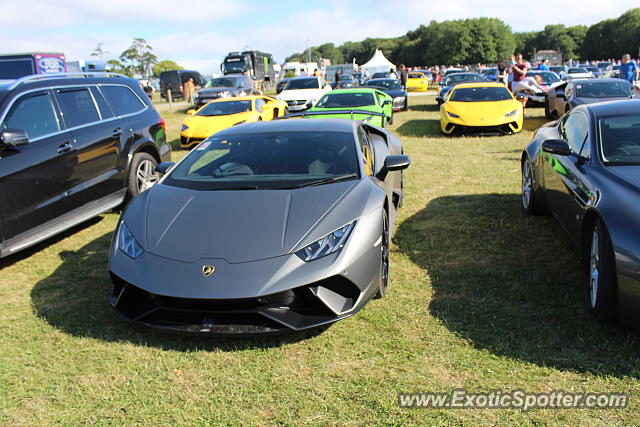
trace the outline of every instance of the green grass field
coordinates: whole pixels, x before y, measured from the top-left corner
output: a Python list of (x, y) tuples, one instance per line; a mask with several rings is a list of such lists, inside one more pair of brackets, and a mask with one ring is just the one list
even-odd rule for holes
[[(220, 340), (166, 335), (122, 322), (109, 307), (111, 285), (107, 270), (107, 252), (118, 215), (110, 213), (0, 263), (0, 425), (210, 425), (214, 424), (417, 425), (640, 425), (640, 358), (638, 334), (592, 320), (586, 309), (586, 292), (580, 285), (579, 256), (557, 224), (548, 217), (525, 218), (519, 207), (519, 157), (533, 130), (543, 122), (542, 110), (529, 110), (524, 133), (510, 137), (442, 138), (438, 131), (438, 114), (433, 96), (410, 97), (410, 111), (397, 114), (392, 129), (402, 138), (413, 163), (406, 173), (406, 197), (393, 238), (390, 292), (385, 299), (371, 301), (360, 313), (321, 332), (266, 338)], [(398, 392), (449, 392), (456, 387), (477, 391), (505, 390), (631, 393), (629, 408), (590, 410), (447, 410), (401, 409), (396, 401)], [(169, 139), (176, 143), (182, 112), (168, 113), (160, 107), (167, 121)]]

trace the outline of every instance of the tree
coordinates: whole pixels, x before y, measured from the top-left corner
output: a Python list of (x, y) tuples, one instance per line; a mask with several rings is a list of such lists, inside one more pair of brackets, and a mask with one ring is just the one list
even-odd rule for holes
[(107, 64), (111, 67), (109, 71), (116, 73), (127, 75), (127, 76), (132, 77), (129, 73), (127, 69), (123, 65), (121, 62), (115, 59), (107, 60)]
[(162, 61), (155, 63), (152, 68), (153, 76), (155, 77), (159, 77), (160, 73), (164, 71), (176, 70), (180, 70), (184, 69), (182, 66), (178, 65), (175, 61), (171, 60), (162, 60)]
[(103, 43), (99, 42), (97, 46), (91, 54), (92, 58), (94, 56), (99, 57), (100, 62), (104, 62), (103, 57), (109, 52), (103, 49)]
[(151, 70), (151, 66), (157, 62), (157, 57), (152, 52), (152, 47), (142, 38), (134, 38), (132, 44), (124, 51), (120, 54), (120, 61), (125, 64), (129, 71), (129, 75), (133, 76), (137, 73), (143, 77), (149, 77)]

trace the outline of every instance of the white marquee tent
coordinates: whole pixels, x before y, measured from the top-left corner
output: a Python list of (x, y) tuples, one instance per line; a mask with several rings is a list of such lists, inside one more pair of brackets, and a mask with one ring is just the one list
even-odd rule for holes
[(377, 49), (368, 62), (360, 66), (359, 68), (364, 71), (365, 70), (371, 75), (377, 72), (389, 72), (390, 69), (396, 69), (396, 66), (387, 59), (384, 55), (381, 50)]

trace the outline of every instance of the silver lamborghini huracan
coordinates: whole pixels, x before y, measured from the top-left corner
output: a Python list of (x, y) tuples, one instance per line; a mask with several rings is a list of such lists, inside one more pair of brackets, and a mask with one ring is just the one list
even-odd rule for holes
[(121, 217), (110, 250), (109, 268), (114, 285), (111, 304), (124, 319), (171, 331), (210, 334), (256, 334), (317, 327), (355, 314), (373, 297), (382, 297), (387, 292), (390, 236), (403, 196), (402, 170), (410, 164), (397, 137), (384, 130), (361, 122), (339, 119), (290, 119), (239, 125), (220, 132), (205, 140), (177, 164), (166, 162), (158, 165), (158, 172), (164, 175), (159, 183), (130, 202)]

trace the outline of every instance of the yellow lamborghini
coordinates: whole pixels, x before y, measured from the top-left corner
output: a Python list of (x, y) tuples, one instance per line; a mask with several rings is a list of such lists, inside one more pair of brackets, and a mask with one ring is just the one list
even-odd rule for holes
[(498, 83), (483, 82), (479, 83), (467, 83), (456, 85), (446, 96), (440, 107), (440, 125), (442, 133), (448, 135), (455, 133), (484, 134), (509, 134), (521, 132), (523, 123), (523, 106), (504, 85)]
[(245, 96), (215, 100), (206, 104), (197, 110), (189, 110), (189, 116), (183, 120), (181, 131), (181, 148), (190, 148), (218, 131), (241, 123), (268, 120), (285, 115), (287, 111), (287, 102), (266, 96)]
[(427, 91), (429, 84), (427, 76), (421, 72), (408, 72), (408, 78), (406, 84), (406, 91)]

